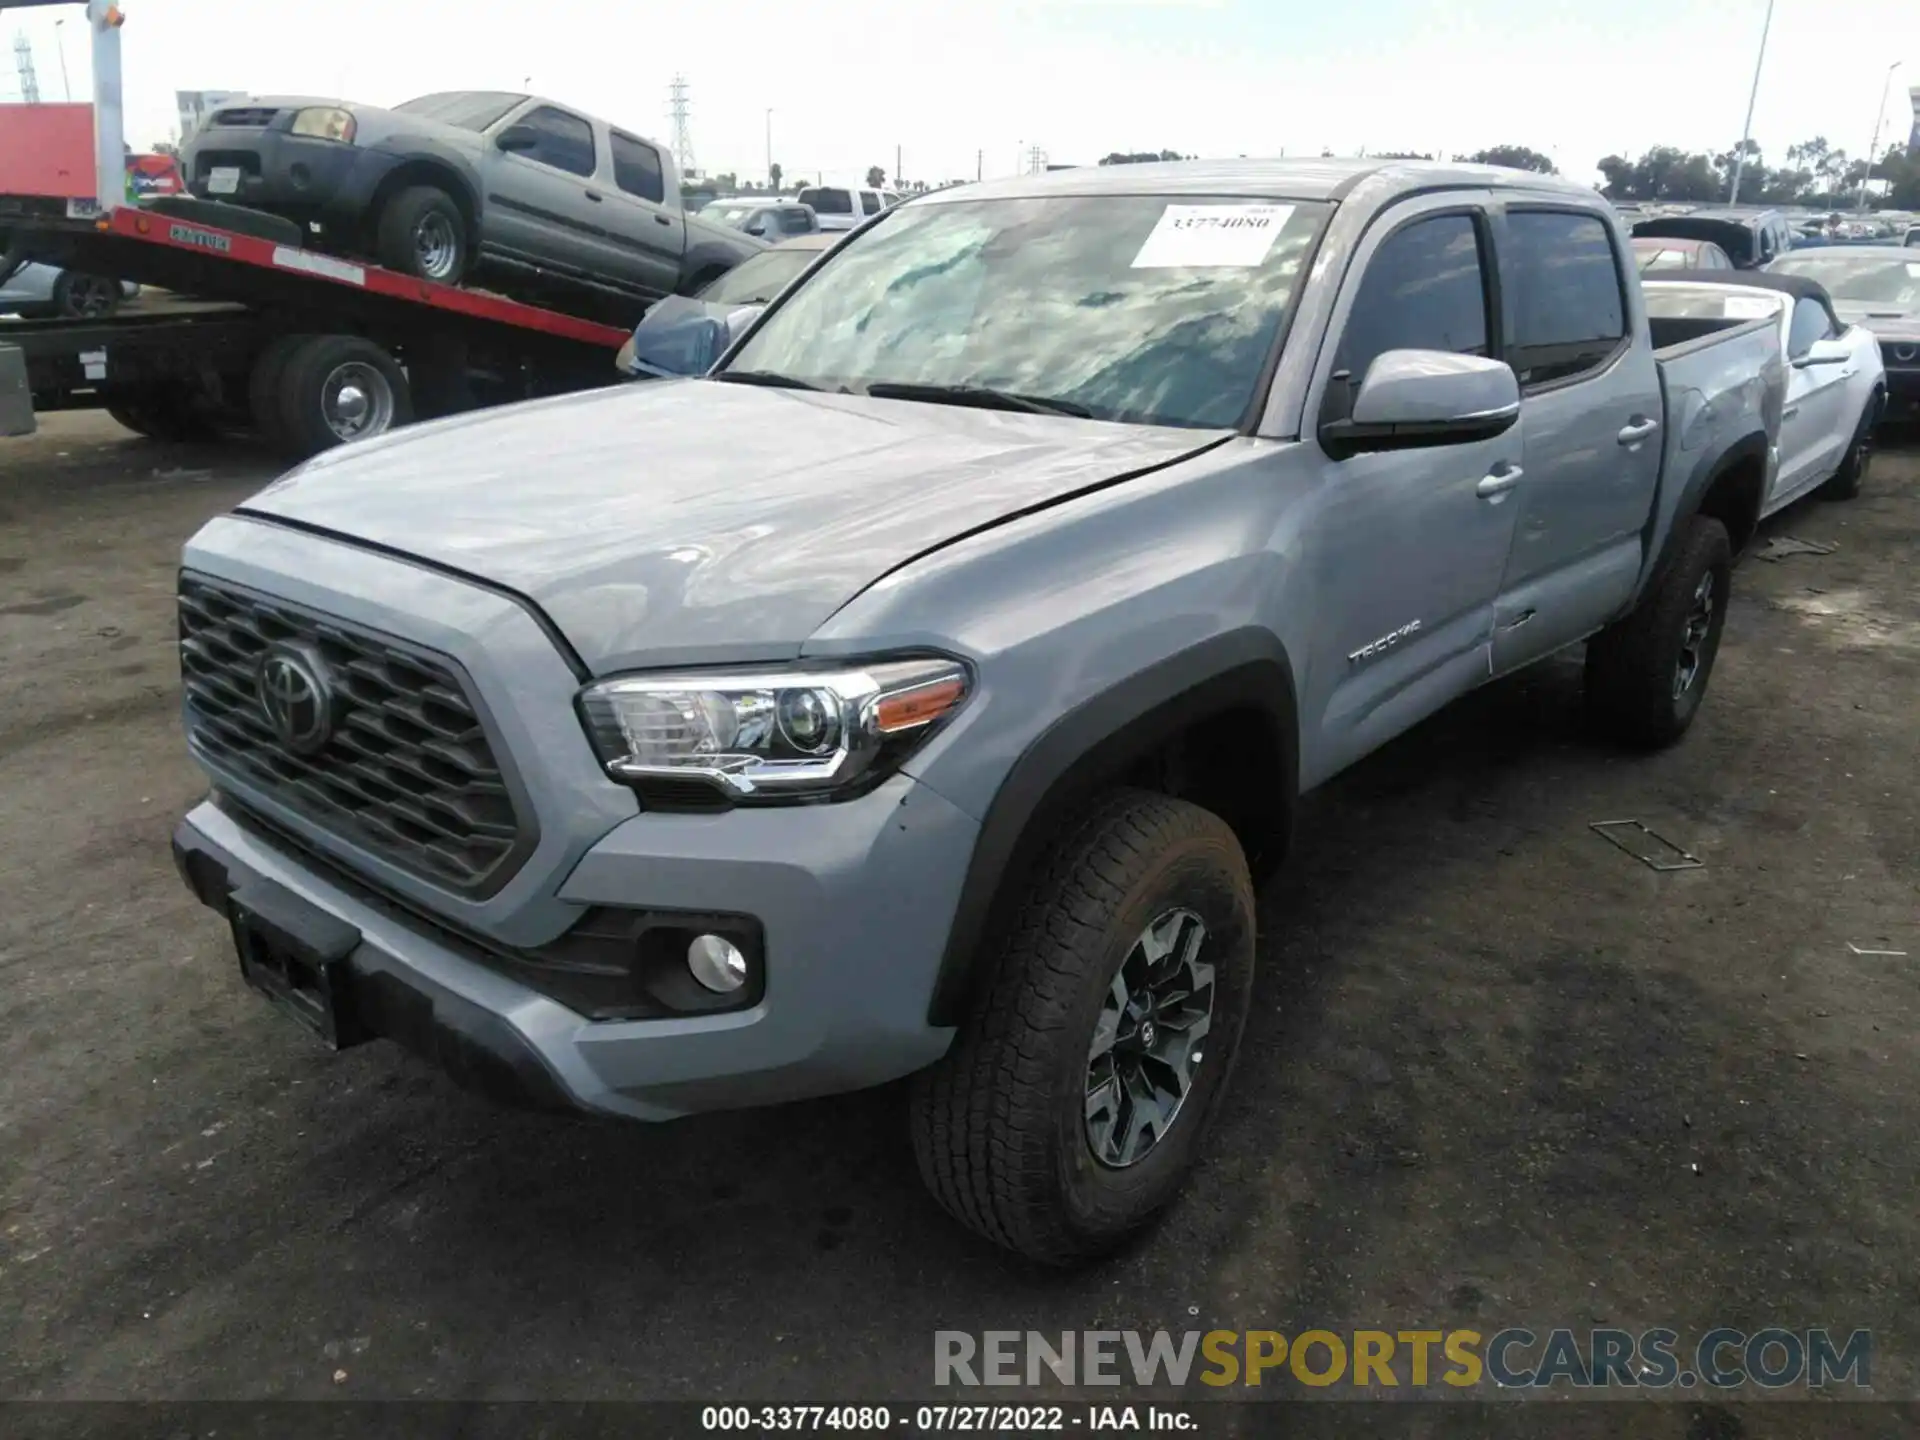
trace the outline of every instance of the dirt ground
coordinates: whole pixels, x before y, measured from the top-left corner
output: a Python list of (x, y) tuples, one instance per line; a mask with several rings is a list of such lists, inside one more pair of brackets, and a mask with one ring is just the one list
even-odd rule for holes
[[(246, 448), (173, 449), (132, 438), (101, 416), (53, 416), (38, 437), (0, 444), (0, 1248), (0, 1397), (23, 1398), (874, 1399), (927, 1394), (935, 1329), (1630, 1328), (1871, 1328), (1876, 1395), (1920, 1399), (1920, 583), (1920, 448), (1883, 453), (1858, 502), (1798, 507), (1766, 528), (1838, 548), (1742, 565), (1712, 695), (1687, 742), (1654, 759), (1623, 755), (1588, 737), (1570, 661), (1480, 693), (1310, 799), (1295, 865), (1266, 895), (1256, 1013), (1207, 1165), (1152, 1240), (1104, 1266), (1069, 1277), (1030, 1271), (953, 1228), (921, 1192), (903, 1137), (898, 1090), (646, 1129), (573, 1123), (491, 1109), (385, 1044), (331, 1057), (242, 987), (223, 924), (191, 901), (167, 859), (170, 825), (204, 790), (178, 734), (172, 591), (181, 540), (272, 473)], [(1760, 1401), (1719, 1410), (1643, 1406), (1638, 1434), (1788, 1434), (1787, 1409)], [(1706, 861), (1703, 869), (1656, 874), (1587, 827), (1636, 818)]]

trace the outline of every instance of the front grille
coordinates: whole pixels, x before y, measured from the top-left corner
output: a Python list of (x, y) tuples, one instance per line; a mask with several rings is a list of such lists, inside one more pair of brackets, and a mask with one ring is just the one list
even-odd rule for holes
[(263, 128), (271, 124), (279, 111), (274, 107), (236, 107), (218, 111), (211, 122), (214, 126), (233, 128)]
[[(467, 894), (488, 894), (503, 884), (533, 843), (532, 828), (520, 822), (504, 775), (467, 688), (450, 662), (425, 651), (264, 596), (183, 572), (178, 595), (182, 673), (189, 737), (210, 768), (286, 805), (314, 824), (429, 880)], [(298, 751), (282, 737), (263, 705), (260, 671), (269, 651), (296, 656), (333, 691), (329, 728), (310, 733)]]

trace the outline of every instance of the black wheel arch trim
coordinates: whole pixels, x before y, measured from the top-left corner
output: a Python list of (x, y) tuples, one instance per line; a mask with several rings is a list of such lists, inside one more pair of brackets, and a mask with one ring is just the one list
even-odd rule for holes
[(1740, 438), (1721, 451), (1703, 456), (1689, 473), (1654, 564), (1648, 567), (1635, 599), (1660, 574), (1678, 547), (1687, 522), (1700, 512), (1703, 501), (1715, 483), (1726, 473), (1743, 462), (1757, 460), (1762, 468), (1762, 482), (1748, 533), (1757, 526), (1758, 515), (1765, 503), (1766, 488), (1765, 471), (1771, 446), (1765, 431), (1756, 430)]
[(1298, 791), (1299, 725), (1292, 666), (1284, 646), (1271, 631), (1249, 627), (1226, 632), (1179, 652), (1085, 700), (1049, 725), (1019, 756), (994, 795), (975, 843), (929, 1004), (928, 1024), (942, 1028), (960, 1023), (982, 964), (981, 947), (1017, 900), (1006, 880), (1029, 870), (1061, 821), (1075, 807), (1193, 724), (1230, 711), (1252, 709), (1270, 719), (1282, 759), (1283, 850)]

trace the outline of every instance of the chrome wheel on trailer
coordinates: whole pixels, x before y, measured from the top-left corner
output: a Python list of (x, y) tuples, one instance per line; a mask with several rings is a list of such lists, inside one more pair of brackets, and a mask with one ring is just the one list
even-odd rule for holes
[(352, 360), (337, 365), (322, 383), (320, 398), (321, 413), (327, 426), (342, 443), (383, 433), (392, 426), (396, 407), (394, 391), (386, 376), (365, 361)]

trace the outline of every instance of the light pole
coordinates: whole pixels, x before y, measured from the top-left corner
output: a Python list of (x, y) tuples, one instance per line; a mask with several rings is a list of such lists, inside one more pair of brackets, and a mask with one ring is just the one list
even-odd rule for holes
[(1872, 168), (1876, 162), (1876, 152), (1894, 71), (1900, 68), (1902, 62), (1896, 60), (1887, 69), (1872, 137), (1867, 151), (1866, 168), (1862, 181), (1857, 213), (1864, 213), (1866, 209)]
[(63, 97), (67, 102), (71, 103), (71, 93), (67, 67), (64, 54), (64, 19), (57, 19), (54, 23), (63, 87)]
[(774, 112), (773, 107), (768, 107), (765, 112), (765, 140), (767, 173), (770, 181), (773, 161), (771, 138), (771, 119)]
[(1763, 65), (1774, 6), (1774, 0), (1768, 0), (1766, 12), (1743, 131), (1736, 157), (1728, 205), (1737, 204), (1743, 169), (1751, 134), (1752, 119)]

